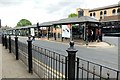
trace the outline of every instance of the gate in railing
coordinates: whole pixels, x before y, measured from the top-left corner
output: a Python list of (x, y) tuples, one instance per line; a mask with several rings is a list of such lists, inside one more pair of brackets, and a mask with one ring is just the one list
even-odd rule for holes
[[(70, 58), (70, 56), (66, 56), (60, 54), (47, 49), (42, 48), (34, 45), (31, 45), (32, 47), (31, 52), (32, 50), (32, 66), (30, 67), (29, 62), (29, 52), (28, 54), (29, 48), (31, 46), (28, 46), (28, 44), (18, 41), (18, 58), (23, 61), (23, 63), (31, 68), (40, 78), (52, 79), (57, 80), (55, 79), (66, 80), (90, 80), (90, 79), (94, 80), (98, 79), (99, 80), (120, 80), (120, 71), (118, 70), (113, 69), (102, 65), (91, 62), (77, 57), (74, 58), (76, 59), (70, 62), (72, 62), (75, 64), (69, 64)], [(16, 55), (15, 41), (12, 38), (11, 40), (11, 50), (14, 55)], [(74, 49), (74, 45), (73, 45), (70, 47)], [(72, 55), (73, 53), (75, 51), (71, 51)], [(76, 73), (72, 73), (69, 71), (75, 72)], [(73, 76), (72, 78), (68, 78), (72, 76)], [(74, 76), (73, 74), (74, 74), (76, 75)], [(6, 44), (5, 42), (4, 44)], [(72, 50), (71, 48), (70, 50)], [(74, 68), (75, 66), (75, 70)], [(76, 71), (73, 71), (74, 70)]]

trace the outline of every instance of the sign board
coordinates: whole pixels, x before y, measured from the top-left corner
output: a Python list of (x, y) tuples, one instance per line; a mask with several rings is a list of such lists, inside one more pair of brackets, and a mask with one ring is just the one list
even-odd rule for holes
[(70, 38), (70, 25), (69, 24), (67, 25), (62, 25), (62, 37)]
[(35, 36), (35, 33), (34, 28), (30, 28), (31, 34), (31, 36)]

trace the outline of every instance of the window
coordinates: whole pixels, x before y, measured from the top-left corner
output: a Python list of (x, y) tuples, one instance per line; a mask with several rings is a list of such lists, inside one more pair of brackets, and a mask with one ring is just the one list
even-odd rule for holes
[(96, 15), (94, 11), (93, 15), (95, 18)]
[(100, 16), (100, 21), (102, 18), (102, 16)]
[(107, 13), (107, 11), (104, 11), (104, 15), (108, 14)]
[(116, 12), (116, 10), (114, 8), (112, 11), (112, 14), (115, 14)]
[(100, 15), (103, 15), (103, 12), (101, 10)]
[(90, 16), (92, 16), (92, 13), (90, 13)]
[(117, 13), (120, 13), (120, 9), (119, 10), (118, 8)]

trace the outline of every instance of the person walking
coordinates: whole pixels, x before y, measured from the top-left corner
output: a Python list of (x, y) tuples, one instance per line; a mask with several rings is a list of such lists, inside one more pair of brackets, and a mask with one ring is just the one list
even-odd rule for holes
[(92, 28), (91, 30), (91, 40), (93, 43), (93, 33), (94, 35)]
[(97, 42), (102, 41), (102, 33), (100, 28), (97, 28), (96, 31), (96, 38)]
[(100, 41), (99, 40), (99, 30), (100, 29), (96, 28), (96, 42)]
[(102, 41), (102, 34), (101, 29), (100, 27), (98, 33), (99, 31), (99, 41)]

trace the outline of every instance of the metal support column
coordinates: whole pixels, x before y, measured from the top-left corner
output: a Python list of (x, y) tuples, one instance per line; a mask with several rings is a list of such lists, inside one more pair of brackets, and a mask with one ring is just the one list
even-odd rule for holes
[(32, 66), (32, 40), (30, 38), (27, 40), (28, 44), (28, 65), (29, 73), (33, 73)]
[(9, 53), (11, 53), (11, 36), (9, 34)]
[(7, 49), (7, 35), (5, 33), (5, 49)]
[(76, 52), (79, 51), (74, 48), (74, 42), (72, 40), (70, 43), (70, 47), (66, 50), (68, 53), (68, 80), (75, 80), (75, 66)]
[(16, 60), (19, 60), (18, 49), (18, 38), (16, 34), (15, 39), (15, 48), (16, 56)]

